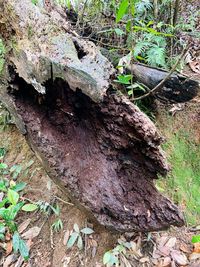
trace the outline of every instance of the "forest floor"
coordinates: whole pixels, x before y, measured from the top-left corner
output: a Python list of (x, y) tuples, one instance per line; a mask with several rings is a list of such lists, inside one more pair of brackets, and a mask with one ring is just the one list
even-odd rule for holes
[[(200, 242), (194, 246), (191, 242), (192, 236), (200, 233), (200, 188), (200, 99), (199, 97), (183, 105), (160, 107), (157, 116), (157, 126), (166, 138), (164, 148), (167, 153), (169, 161), (172, 166), (172, 170), (167, 178), (156, 181), (158, 190), (173, 200), (185, 214), (186, 226), (179, 228), (174, 227), (165, 231), (154, 233), (127, 233), (123, 235), (111, 233), (90, 222), (86, 215), (70, 202), (68, 198), (55, 184), (48, 176), (38, 160), (27, 144), (25, 139), (18, 131), (14, 125), (0, 126), (0, 150), (5, 150), (4, 162), (10, 167), (17, 165), (23, 168), (17, 180), (28, 183), (22, 196), (35, 202), (41, 201), (45, 203), (57, 203), (60, 208), (60, 216), (50, 215), (37, 211), (32, 213), (20, 212), (17, 220), (22, 237), (27, 240), (30, 250), (30, 259), (25, 263), (21, 256), (17, 257), (0, 242), (0, 266), (7, 267), (85, 267), (103, 267), (103, 256), (106, 251), (113, 250), (120, 242), (127, 242), (130, 246), (126, 251), (119, 253), (120, 267), (174, 267), (179, 266), (200, 267)], [(93, 229), (94, 233), (84, 238), (84, 249), (80, 251), (76, 245), (69, 249), (66, 245), (75, 223), (81, 229), (87, 226)], [(52, 230), (52, 225), (58, 218), (62, 220), (63, 228), (59, 233)], [(199, 74), (193, 73), (194, 79)], [(10, 240), (5, 240), (9, 244)]]
[[(41, 201), (49, 203), (58, 203), (60, 208), (60, 213), (59, 217), (63, 223), (63, 229), (58, 233), (52, 230), (52, 225), (57, 218), (55, 214), (48, 216), (41, 212), (27, 213), (21, 212), (17, 219), (19, 225), (23, 228), (21, 234), (28, 239), (28, 243), (30, 247), (30, 258), (28, 262), (23, 262), (21, 257), (17, 258), (13, 254), (5, 253), (5, 249), (0, 248), (0, 255), (1, 259), (0, 266), (12, 266), (18, 267), (22, 266), (41, 267), (77, 267), (81, 266), (90, 267), (99, 267), (103, 266), (103, 256), (106, 251), (111, 250), (121, 241), (126, 241), (131, 245), (130, 249), (126, 249), (126, 253), (120, 253), (119, 255), (121, 266), (147, 266), (168, 267), (183, 266), (200, 267), (200, 248), (199, 244), (194, 248), (191, 242), (192, 235), (199, 234), (197, 225), (200, 220), (199, 186), (200, 186), (199, 174), (200, 136), (200, 107), (199, 103), (200, 99), (196, 98), (191, 102), (182, 106), (182, 110), (170, 112), (174, 115), (169, 115), (170, 106), (167, 111), (162, 108), (158, 115), (158, 126), (166, 138), (165, 149), (172, 165), (172, 171), (167, 179), (161, 179), (157, 185), (159, 190), (171, 198), (178, 204), (185, 214), (187, 225), (181, 228), (171, 228), (170, 230), (156, 233), (142, 234), (135, 233), (120, 235), (111, 233), (98, 227), (98, 225), (92, 225), (85, 214), (70, 203), (67, 197), (49, 178), (31, 150), (28, 146), (24, 138), (13, 125), (8, 125), (1, 129), (0, 148), (6, 151), (4, 161), (11, 167), (16, 164), (22, 166), (22, 170), (18, 179), (27, 183), (23, 197), (36, 202)], [(80, 251), (75, 244), (71, 249), (67, 249), (66, 244), (70, 234), (73, 229), (75, 223), (81, 229), (87, 226), (93, 229), (94, 233), (85, 238), (84, 243), (84, 249)]]

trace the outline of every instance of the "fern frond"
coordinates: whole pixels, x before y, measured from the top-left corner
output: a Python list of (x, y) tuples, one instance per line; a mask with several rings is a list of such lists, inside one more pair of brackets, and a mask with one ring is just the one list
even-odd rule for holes
[(146, 59), (149, 65), (156, 67), (157, 66), (166, 67), (166, 63), (165, 59), (166, 57), (165, 53), (165, 49), (156, 45), (153, 46), (149, 49), (148, 49), (146, 53), (147, 53), (147, 55)]
[(151, 46), (151, 43), (147, 41), (138, 41), (135, 46), (134, 48), (134, 52), (133, 53), (134, 57), (136, 57), (143, 52), (145, 52), (145, 50)]

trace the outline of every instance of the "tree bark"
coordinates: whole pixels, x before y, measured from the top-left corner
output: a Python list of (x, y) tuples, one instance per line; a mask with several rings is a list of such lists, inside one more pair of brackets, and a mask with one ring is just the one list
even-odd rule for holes
[(52, 7), (47, 11), (34, 5), (28, 0), (9, 0), (0, 4), (0, 22), (1, 34), (8, 47), (13, 47), (7, 55), (5, 69), (1, 78), (0, 93), (1, 100), (13, 115), (17, 126), (26, 137), (28, 142), (50, 176), (71, 198), (80, 208), (85, 210), (94, 219), (107, 228), (119, 231), (144, 231), (161, 230), (172, 225), (183, 226), (183, 218), (177, 207), (156, 190), (153, 179), (157, 179), (158, 173), (165, 175), (169, 169), (165, 156), (160, 147), (162, 139), (155, 126), (148, 117), (127, 99), (113, 91), (110, 84), (110, 80), (114, 70), (111, 64), (99, 51), (93, 43), (82, 40), (72, 31), (69, 23), (65, 21), (64, 14), (59, 13)]

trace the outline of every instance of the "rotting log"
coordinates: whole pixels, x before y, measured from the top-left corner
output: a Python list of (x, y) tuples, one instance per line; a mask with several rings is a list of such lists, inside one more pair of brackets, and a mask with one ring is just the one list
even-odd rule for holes
[(71, 31), (70, 24), (53, 7), (47, 11), (32, 4), (30, 0), (9, 0), (0, 2), (0, 23), (1, 35), (8, 47), (12, 47), (7, 56), (4, 71), (1, 76), (0, 93), (0, 99), (15, 118), (16, 125), (26, 137), (29, 144), (42, 163), (51, 178), (63, 189), (67, 192), (72, 200), (102, 225), (110, 229), (121, 231), (148, 231), (165, 229), (172, 225), (180, 226), (184, 223), (182, 215), (176, 206), (158, 192), (154, 185), (154, 179), (157, 179), (158, 174), (165, 175), (169, 169), (165, 156), (160, 146), (163, 139), (150, 119), (126, 98), (114, 92), (110, 85), (111, 76), (114, 72), (112, 65), (99, 51), (93, 43), (83, 40)]
[[(199, 82), (184, 75), (176, 72), (173, 72), (171, 76), (164, 82), (163, 86), (152, 95), (156, 98), (164, 102), (177, 103), (183, 103), (191, 100), (197, 96), (200, 91)], [(106, 56), (115, 66), (119, 65), (120, 66), (124, 66), (123, 68), (127, 73), (131, 73), (133, 76), (135, 81), (139, 82), (143, 84), (148, 87), (149, 91), (156, 87), (168, 74), (168, 72), (160, 68), (151, 67), (144, 64), (138, 63), (130, 63), (130, 58), (129, 54), (121, 58), (119, 54), (115, 52), (110, 52), (106, 48), (101, 48), (102, 54)]]

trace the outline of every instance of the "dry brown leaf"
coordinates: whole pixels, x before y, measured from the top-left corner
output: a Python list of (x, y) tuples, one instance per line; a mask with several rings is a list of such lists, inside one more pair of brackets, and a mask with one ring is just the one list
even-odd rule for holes
[(97, 251), (97, 247), (93, 246), (95, 247), (92, 247), (92, 256), (94, 259), (95, 256)]
[(12, 246), (12, 241), (10, 241), (6, 243), (6, 256), (7, 256), (12, 252), (13, 244)]
[(151, 261), (153, 264), (153, 265), (157, 266), (158, 264), (158, 260), (156, 259), (151, 259)]
[(11, 234), (8, 232), (6, 232), (5, 239), (6, 241), (10, 241), (11, 239)]
[(70, 235), (70, 232), (71, 231), (67, 230), (64, 235), (63, 241), (63, 245), (66, 245), (69, 239)]
[(22, 233), (22, 238), (27, 239), (32, 239), (38, 236), (41, 230), (42, 229), (36, 226), (34, 227), (33, 227), (27, 231), (23, 234)]
[(144, 257), (139, 260), (141, 263), (151, 262), (149, 260), (149, 257)]
[(186, 255), (181, 252), (177, 250), (172, 250), (171, 252), (171, 256), (172, 258), (177, 264), (182, 265), (184, 266), (188, 264), (188, 261)]
[(158, 246), (156, 253), (157, 255), (164, 256), (165, 257), (170, 255), (170, 248), (166, 246)]
[(17, 260), (17, 256), (14, 254), (12, 254), (8, 256), (3, 264), (3, 267), (8, 267)]
[(200, 74), (200, 62), (198, 61), (193, 61), (189, 62), (189, 65), (193, 72), (198, 73)]
[(130, 253), (133, 254), (136, 259), (138, 259), (142, 257), (143, 256), (140, 251), (139, 249), (138, 251), (137, 244), (135, 242), (131, 241), (130, 244), (131, 244), (131, 248)]
[(198, 243), (194, 243), (194, 248), (193, 252), (196, 253), (200, 253), (200, 242), (196, 242)]
[(191, 261), (195, 260), (200, 259), (200, 253), (192, 253), (189, 258)]
[(20, 256), (17, 261), (17, 262), (14, 267), (21, 267), (24, 261), (23, 257), (21, 256)]
[(22, 223), (19, 225), (18, 230), (18, 231), (20, 234), (24, 232), (29, 225), (31, 221), (31, 219), (28, 219), (26, 220)]
[(187, 245), (182, 243), (179, 248), (179, 249), (185, 253), (190, 253), (191, 252)]
[(125, 264), (124, 265), (124, 266), (129, 267), (131, 267), (131, 264), (130, 263), (122, 253), (120, 256), (120, 262)]
[(163, 267), (170, 267), (171, 265), (171, 258), (170, 257), (166, 257), (163, 259), (162, 266)]
[(166, 242), (165, 246), (169, 248), (173, 248), (175, 245), (177, 240), (176, 237), (172, 237)]
[(160, 258), (160, 256), (159, 252), (156, 248), (156, 247), (155, 245), (152, 256), (155, 260), (156, 259)]

